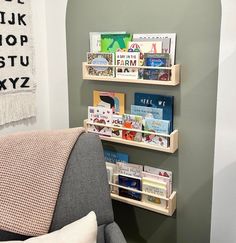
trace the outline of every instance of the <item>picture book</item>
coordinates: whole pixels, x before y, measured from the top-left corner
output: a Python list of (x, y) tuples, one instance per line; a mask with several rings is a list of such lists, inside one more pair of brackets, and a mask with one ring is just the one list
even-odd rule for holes
[[(111, 183), (118, 184), (118, 180), (117, 165), (113, 163), (107, 162), (106, 161), (106, 166), (108, 177), (108, 183)], [(114, 194), (118, 194), (119, 192), (118, 187), (116, 186), (110, 185), (110, 192)]]
[[(129, 114), (123, 114), (123, 127), (131, 129), (135, 129), (142, 130), (142, 117), (140, 116)], [(140, 132), (125, 130), (123, 130), (122, 133), (122, 138), (128, 140), (140, 142), (142, 141), (142, 133)]]
[(111, 166), (106, 166), (107, 173), (108, 179), (108, 183), (112, 183), (113, 173), (113, 167)]
[(143, 169), (143, 165), (134, 164), (130, 163), (126, 163), (118, 162), (117, 165), (117, 170), (119, 174), (124, 174), (124, 175), (140, 177), (142, 176)]
[(156, 195), (156, 196), (147, 195), (143, 194), (142, 197), (142, 201), (148, 203), (158, 204), (161, 207), (166, 208), (168, 204), (169, 203), (165, 200), (158, 197), (158, 196), (165, 197), (167, 196), (167, 185), (165, 182), (161, 182), (154, 179), (148, 178), (142, 178), (142, 188), (143, 192), (145, 192)]
[(153, 134), (150, 134), (144, 133), (143, 140), (141, 140), (145, 143), (152, 145), (160, 146), (161, 147), (168, 148), (169, 146), (169, 138), (166, 137)]
[[(87, 55), (87, 62), (88, 64), (103, 65), (113, 65), (114, 63), (114, 53), (94, 53), (88, 52)], [(92, 66), (88, 66), (88, 74), (92, 76), (109, 76), (114, 77), (115, 74), (114, 69), (113, 67), (106, 67)]]
[[(108, 109), (103, 107), (97, 107), (89, 106), (88, 109), (88, 121), (94, 123), (109, 125), (113, 124), (112, 123), (112, 109)], [(88, 132), (91, 132), (96, 133), (101, 135), (110, 136), (112, 135), (112, 129), (110, 128), (98, 125), (92, 125), (88, 124)]]
[(91, 32), (89, 33), (90, 41), (90, 52), (101, 52), (101, 34), (123, 34), (127, 33), (124, 31), (120, 31), (122, 32)]
[[(142, 33), (140, 34), (133, 34), (133, 41), (146, 41), (146, 40), (150, 41), (154, 41), (159, 40), (157, 41), (162, 41), (162, 53), (170, 53), (171, 65), (174, 65), (175, 63), (175, 58), (176, 40), (176, 33)], [(168, 41), (165, 40), (167, 39)]]
[(174, 131), (173, 130), (174, 110), (174, 96), (170, 96), (155, 94), (139, 93), (135, 93), (134, 101), (135, 105), (142, 106), (144, 106), (158, 108), (162, 109), (163, 113), (163, 117), (159, 119), (165, 120), (169, 120), (170, 122), (170, 132)]
[(123, 66), (130, 66), (135, 67), (139, 66), (139, 58), (140, 54), (137, 52), (116, 52), (116, 65), (121, 66), (123, 67), (116, 67), (116, 77), (119, 78), (134, 79), (138, 79), (139, 70), (137, 68), (125, 67)]
[(145, 121), (144, 130), (146, 131), (150, 131), (158, 133), (167, 134), (169, 134), (170, 130), (170, 121), (168, 120), (163, 120), (152, 118), (146, 118)]
[[(118, 177), (119, 185), (122, 186), (130, 188), (141, 191), (141, 178), (128, 176), (123, 175), (119, 175)], [(129, 191), (129, 190), (123, 188), (119, 188), (119, 195), (125, 197), (136, 200), (141, 201), (141, 193)]]
[(125, 110), (125, 95), (124, 93), (108, 92), (104, 91), (100, 91), (94, 90), (93, 93), (93, 106), (97, 106), (101, 107), (110, 108), (113, 110), (113, 114), (121, 115), (124, 114)]
[(144, 119), (149, 118), (162, 119), (163, 115), (163, 109), (159, 108), (150, 107), (134, 105), (131, 105), (131, 114), (134, 115), (142, 116), (143, 120), (143, 126), (144, 124)]
[(128, 163), (128, 154), (124, 153), (122, 153), (106, 149), (104, 149), (104, 153), (105, 161), (107, 162), (114, 163), (114, 164), (118, 162)]
[(131, 40), (132, 39), (132, 35), (128, 33), (124, 33), (126, 34), (101, 34), (101, 52), (113, 52), (113, 53), (117, 51), (126, 51), (128, 46), (128, 44)]
[(112, 136), (115, 137), (120, 137), (121, 139), (122, 135), (122, 131), (123, 130), (119, 129), (119, 127), (123, 127), (123, 119), (122, 115), (114, 115), (113, 113), (112, 121), (112, 125), (118, 128), (113, 128), (112, 129)]
[[(153, 53), (145, 53), (144, 56), (144, 66), (159, 67), (169, 67), (170, 65), (170, 63), (169, 54), (163, 53), (165, 54)], [(152, 80), (170, 81), (170, 70), (158, 69), (149, 69), (145, 68), (143, 72), (143, 79)]]

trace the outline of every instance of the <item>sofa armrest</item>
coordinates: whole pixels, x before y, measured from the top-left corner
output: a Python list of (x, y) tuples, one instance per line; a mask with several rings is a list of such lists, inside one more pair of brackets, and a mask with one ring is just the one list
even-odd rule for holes
[(105, 227), (105, 242), (108, 243), (127, 243), (122, 232), (121, 231), (118, 225), (114, 222), (109, 224)]

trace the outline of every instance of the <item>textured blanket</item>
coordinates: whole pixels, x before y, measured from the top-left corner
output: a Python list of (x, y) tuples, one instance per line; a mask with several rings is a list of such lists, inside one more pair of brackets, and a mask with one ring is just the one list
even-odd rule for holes
[(42, 132), (29, 132), (21, 133), (0, 137), (0, 225), (0, 229), (3, 230), (30, 236), (35, 236), (47, 233), (49, 229), (51, 222), (62, 179), (67, 162), (72, 149), (80, 134), (84, 132), (84, 128), (74, 128), (65, 130)]

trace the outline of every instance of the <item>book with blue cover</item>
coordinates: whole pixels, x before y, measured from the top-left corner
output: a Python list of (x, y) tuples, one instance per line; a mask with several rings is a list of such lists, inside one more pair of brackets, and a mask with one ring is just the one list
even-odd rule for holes
[(105, 160), (106, 162), (115, 163), (119, 162), (128, 163), (128, 154), (124, 153), (122, 153), (106, 149), (104, 149), (104, 154)]
[(162, 120), (151, 118), (146, 118), (145, 121), (144, 130), (147, 131), (152, 131), (157, 133), (168, 134), (169, 134), (170, 128), (170, 121), (168, 120)]
[(158, 108), (143, 106), (131, 105), (131, 114), (136, 115), (142, 116), (143, 119), (149, 118), (162, 119), (163, 115), (163, 110), (162, 108)]
[(149, 107), (158, 108), (162, 109), (163, 113), (162, 120), (169, 120), (170, 122), (170, 134), (173, 130), (174, 110), (174, 96), (169, 96), (157, 94), (139, 93), (135, 93), (134, 101), (135, 105), (141, 106), (145, 106)]
[[(141, 191), (141, 178), (128, 176), (119, 174), (118, 179), (119, 185), (130, 188), (135, 189)], [(129, 191), (129, 190), (121, 188), (119, 188), (119, 195), (125, 197), (136, 200), (141, 201), (141, 193)]]

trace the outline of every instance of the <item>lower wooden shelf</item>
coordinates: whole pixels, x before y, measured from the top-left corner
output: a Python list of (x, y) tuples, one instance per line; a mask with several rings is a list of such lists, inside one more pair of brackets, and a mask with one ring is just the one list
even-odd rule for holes
[(166, 208), (166, 209), (159, 206), (153, 204), (135, 200), (128, 198), (120, 196), (116, 194), (111, 193), (111, 198), (114, 200), (118, 201), (135, 206), (151, 211), (158, 213), (163, 214), (167, 216), (172, 216), (176, 209), (176, 193), (174, 190), (168, 200), (168, 208)]

